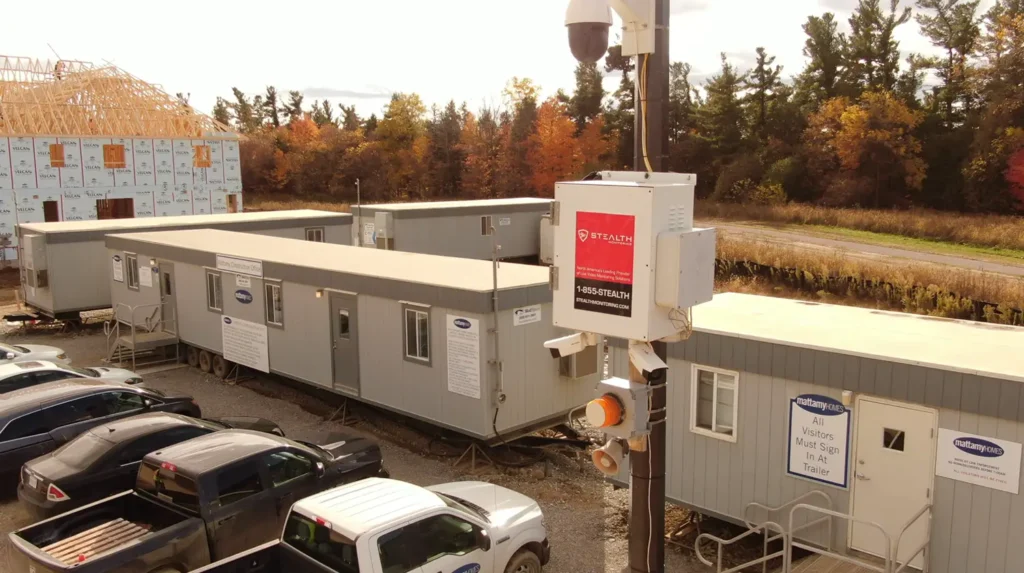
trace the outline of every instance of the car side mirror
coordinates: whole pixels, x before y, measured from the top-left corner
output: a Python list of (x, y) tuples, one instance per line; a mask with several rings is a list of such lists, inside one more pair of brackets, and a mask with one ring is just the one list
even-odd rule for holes
[(148, 409), (149, 408), (153, 406), (154, 402), (148, 398), (143, 400), (144, 408)]
[(326, 473), (325, 465), (321, 462), (317, 462), (315, 466), (315, 473), (318, 478), (323, 478)]
[(490, 550), (491, 546), (491, 540), (487, 531), (483, 529), (476, 530), (476, 540), (479, 547), (485, 552)]
[(14, 360), (15, 358), (15, 354), (10, 352), (7, 352), (5, 356), (6, 360)]

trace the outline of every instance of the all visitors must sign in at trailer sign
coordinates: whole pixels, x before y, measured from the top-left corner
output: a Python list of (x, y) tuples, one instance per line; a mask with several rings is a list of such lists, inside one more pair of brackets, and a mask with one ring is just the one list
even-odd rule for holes
[(790, 414), (788, 464), (787, 474), (845, 488), (848, 484), (848, 474), (850, 419), (850, 412), (841, 402), (826, 396), (809, 394), (798, 396), (791, 400)]
[(630, 215), (584, 212), (577, 212), (576, 228), (574, 309), (625, 317), (632, 317), (635, 217)]

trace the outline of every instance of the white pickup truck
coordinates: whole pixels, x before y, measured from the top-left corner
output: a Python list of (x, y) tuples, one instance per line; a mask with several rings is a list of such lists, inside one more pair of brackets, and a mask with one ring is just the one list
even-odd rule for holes
[(459, 482), (423, 488), (395, 480), (370, 478), (302, 499), (293, 505), (281, 539), (199, 569), (195, 573), (540, 573), (550, 554), (543, 514), (535, 501), (511, 490), (483, 482)]

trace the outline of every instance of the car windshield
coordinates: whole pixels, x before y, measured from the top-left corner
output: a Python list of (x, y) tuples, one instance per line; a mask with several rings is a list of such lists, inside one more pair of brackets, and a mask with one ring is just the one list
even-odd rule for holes
[(326, 450), (320, 446), (313, 443), (304, 441), (296, 440), (296, 442), (311, 449), (320, 454), (324, 457), (328, 459), (333, 459), (333, 456)]
[(360, 569), (358, 563), (356, 546), (353, 541), (330, 529), (330, 525), (321, 519), (312, 520), (293, 511), (289, 516), (284, 533), (284, 542), (321, 564), (341, 573), (359, 573)]
[(100, 373), (95, 370), (90, 368), (84, 368), (69, 366), (68, 369), (83, 376), (88, 377), (98, 377)]
[(86, 432), (66, 444), (54, 452), (53, 456), (60, 461), (69, 466), (82, 469), (90, 467), (113, 447), (113, 443), (107, 441), (91, 432)]
[(16, 353), (25, 352), (25, 349), (19, 349), (19, 347), (4, 344), (0, 344), (0, 353)]

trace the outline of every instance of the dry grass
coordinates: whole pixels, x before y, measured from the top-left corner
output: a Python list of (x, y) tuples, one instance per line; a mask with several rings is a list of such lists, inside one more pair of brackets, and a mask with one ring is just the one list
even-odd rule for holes
[(697, 203), (696, 212), (699, 217), (726, 220), (758, 221), (780, 224), (812, 225), (844, 228), (944, 242), (1005, 249), (1024, 250), (1024, 218), (998, 215), (972, 215), (922, 210), (896, 211), (827, 208), (797, 203), (775, 206), (717, 203), (702, 201)]
[(282, 199), (255, 197), (248, 198), (245, 207), (245, 211), (272, 211), (285, 210), (308, 209), (349, 213), (352, 209), (348, 203), (294, 199)]
[[(766, 275), (741, 277), (730, 274), (720, 277), (719, 288), (732, 291), (765, 293), (792, 298), (825, 299), (839, 303), (893, 309), (916, 313), (955, 318), (983, 319), (994, 322), (1012, 322), (1018, 319), (1010, 310), (1024, 308), (1024, 279), (928, 264), (893, 263), (852, 257), (839, 250), (813, 250), (790, 247), (771, 242), (721, 237), (718, 246), (719, 268), (748, 269), (750, 262), (778, 269)], [(977, 302), (990, 304), (979, 315)], [(798, 269), (796, 273), (784, 273), (781, 269)]]

